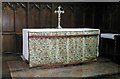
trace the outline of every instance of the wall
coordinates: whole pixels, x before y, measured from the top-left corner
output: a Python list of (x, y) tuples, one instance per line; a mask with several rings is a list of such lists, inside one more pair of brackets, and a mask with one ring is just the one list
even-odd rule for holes
[(57, 10), (58, 5), (62, 6), (62, 10), (66, 11), (65, 12), (65, 13), (61, 15), (61, 26), (64, 28), (97, 28), (101, 29), (101, 32), (119, 32), (120, 28), (119, 26), (120, 24), (120, 8), (119, 3), (98, 3), (90, 2), (92, 3), (82, 2), (62, 2), (40, 2), (3, 2), (2, 5), (2, 12), (3, 16), (2, 20), (3, 40), (3, 53), (22, 53), (22, 29), (25, 28), (56, 28), (57, 26), (57, 14), (54, 13), (55, 10)]

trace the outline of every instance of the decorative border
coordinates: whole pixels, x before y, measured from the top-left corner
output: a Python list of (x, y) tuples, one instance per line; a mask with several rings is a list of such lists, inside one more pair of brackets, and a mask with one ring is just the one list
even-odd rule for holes
[(64, 35), (60, 36), (62, 35), (56, 36), (47, 36), (35, 35), (29, 36), (29, 38), (56, 38), (69, 37), (74, 37), (87, 36), (97, 36), (99, 34), (81, 34), (79, 35)]

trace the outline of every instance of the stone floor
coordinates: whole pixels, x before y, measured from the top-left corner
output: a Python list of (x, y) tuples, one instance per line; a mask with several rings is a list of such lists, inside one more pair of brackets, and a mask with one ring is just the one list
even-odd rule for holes
[(11, 77), (8, 65), (7, 63), (8, 61), (21, 60), (21, 59), (19, 55), (11, 54), (3, 54), (2, 59), (2, 75), (3, 79), (11, 79)]
[[(2, 71), (3, 78), (2, 79), (6, 79), (7, 78), (7, 79), (11, 79), (11, 75), (10, 74), (9, 68), (7, 63), (8, 61), (15, 61), (15, 60), (18, 60), (21, 61), (22, 60), (21, 58), (20, 55), (14, 55), (14, 54), (6, 54), (6, 55), (3, 55), (3, 64), (2, 64), (2, 67), (3, 67), (2, 69), (4, 70)], [(115, 74), (99, 75), (99, 76), (91, 76), (91, 77), (89, 77), (88, 79), (120, 79), (120, 73), (115, 73)], [(113, 62), (110, 61), (109, 59), (104, 59), (104, 58), (102, 59), (101, 57), (100, 60), (102, 62), (106, 63), (107, 65), (103, 65), (103, 66), (108, 66), (108, 65), (111, 65), (110, 63), (113, 63)], [(98, 67), (96, 67), (97, 68), (96, 70), (98, 70)], [(85, 79), (88, 77), (85, 77)], [(106, 61), (108, 61), (107, 63)], [(119, 69), (120, 66), (118, 68)], [(104, 70), (103, 72), (105, 72)], [(113, 66), (114, 66), (114, 63)], [(109, 62), (109, 63), (108, 62)], [(91, 67), (91, 66), (90, 66)]]

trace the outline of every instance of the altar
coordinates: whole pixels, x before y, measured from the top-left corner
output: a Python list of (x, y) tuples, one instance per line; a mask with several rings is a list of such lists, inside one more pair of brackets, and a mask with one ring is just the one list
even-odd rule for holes
[(63, 29), (23, 29), (23, 56), (29, 63), (29, 67), (43, 66), (58, 65), (74, 64), (79, 63), (87, 62), (96, 60), (99, 55), (99, 51), (98, 53), (99, 47), (99, 37), (100, 31), (99, 29), (81, 28), (73, 29), (75, 28), (71, 28), (69, 29), (65, 28)]

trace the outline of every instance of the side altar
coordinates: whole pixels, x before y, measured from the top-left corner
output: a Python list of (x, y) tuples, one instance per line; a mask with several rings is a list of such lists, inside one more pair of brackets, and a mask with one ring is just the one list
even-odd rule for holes
[(29, 63), (29, 67), (43, 66), (58, 65), (74, 64), (86, 62), (90, 62), (96, 60), (99, 55), (99, 37), (100, 31), (99, 29), (81, 28), (75, 28), (77, 29), (71, 28), (68, 29), (66, 28), (62, 29), (23, 29), (23, 56)]

